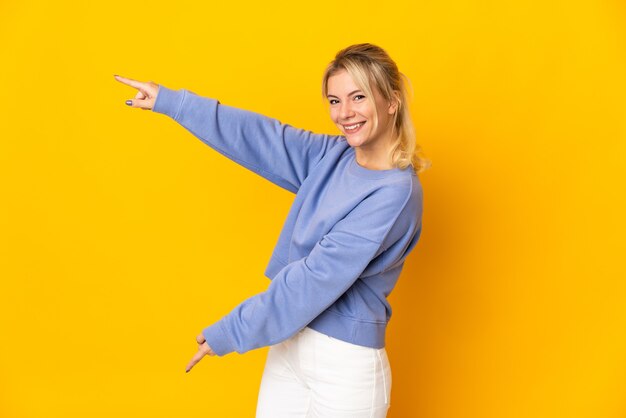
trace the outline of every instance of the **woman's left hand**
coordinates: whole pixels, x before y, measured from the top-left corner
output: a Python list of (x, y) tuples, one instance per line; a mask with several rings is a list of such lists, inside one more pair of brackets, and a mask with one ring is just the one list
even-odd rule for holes
[(189, 372), (193, 366), (199, 362), (205, 355), (215, 356), (216, 355), (211, 348), (207, 343), (203, 335), (201, 334), (196, 337), (198, 345), (198, 352), (194, 355), (192, 359), (188, 364), (186, 368), (186, 372)]

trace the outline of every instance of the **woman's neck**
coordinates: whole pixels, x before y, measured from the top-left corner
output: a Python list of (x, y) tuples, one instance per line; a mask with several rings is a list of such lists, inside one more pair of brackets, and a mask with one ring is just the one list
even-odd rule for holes
[(380, 146), (375, 149), (371, 149), (360, 147), (355, 147), (355, 157), (358, 164), (363, 167), (372, 170), (386, 170), (394, 168), (390, 161), (389, 155), (390, 145)]

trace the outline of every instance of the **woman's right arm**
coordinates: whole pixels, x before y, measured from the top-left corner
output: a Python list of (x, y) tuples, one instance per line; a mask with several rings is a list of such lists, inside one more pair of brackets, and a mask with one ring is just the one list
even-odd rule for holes
[(186, 89), (173, 90), (161, 85), (156, 85), (158, 94), (154, 95), (152, 102), (148, 101), (144, 106), (151, 106), (152, 111), (168, 115), (213, 149), (232, 160), (295, 194), (312, 169), (332, 146), (338, 143), (343, 137), (323, 134), (318, 134), (282, 123), (278, 120), (258, 113), (221, 104), (217, 99), (202, 97)]

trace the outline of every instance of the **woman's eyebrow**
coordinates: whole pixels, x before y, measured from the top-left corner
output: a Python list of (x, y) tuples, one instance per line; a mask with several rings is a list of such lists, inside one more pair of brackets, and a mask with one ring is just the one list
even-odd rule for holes
[[(357, 90), (350, 92), (348, 95), (348, 97), (356, 93), (361, 92), (361, 90)], [(330, 94), (326, 96), (329, 97), (333, 97), (337, 98), (339, 97)]]

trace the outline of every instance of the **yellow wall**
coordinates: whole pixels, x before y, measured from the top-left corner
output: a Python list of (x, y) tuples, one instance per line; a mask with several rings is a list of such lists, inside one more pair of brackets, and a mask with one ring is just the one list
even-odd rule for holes
[(393, 373), (391, 418), (556, 418), (616, 418), (626, 416), (626, 292), (624, 264), (624, 162), (626, 131), (626, 6), (617, 0), (484, 2), (466, 0), (411, 2), (218, 2), (37, 2), (6, 0), (0, 3), (1, 66), (0, 70), (0, 416), (9, 418), (52, 417), (252, 417), (267, 348), (205, 359), (186, 375), (183, 369), (196, 350), (195, 336), (247, 297), (264, 290), (270, 281), (262, 275), (294, 196), (219, 155), (166, 116), (125, 107), (134, 90), (115, 81), (114, 74), (189, 90), (314, 131), (337, 133), (323, 107), (319, 92), (322, 70), (340, 48), (359, 41), (384, 46), (414, 83), (413, 114), (421, 143), (434, 166), (422, 176), (425, 201), (423, 234), (390, 299), (395, 311), (387, 334)]

